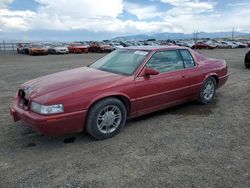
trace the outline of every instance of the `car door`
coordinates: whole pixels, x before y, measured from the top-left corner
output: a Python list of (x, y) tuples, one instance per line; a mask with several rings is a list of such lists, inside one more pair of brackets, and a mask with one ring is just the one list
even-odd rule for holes
[(144, 68), (149, 68), (159, 70), (160, 74), (148, 77), (142, 74), (136, 78), (136, 97), (137, 111), (139, 115), (157, 110), (165, 107), (170, 106), (183, 100), (187, 97), (186, 90), (188, 86), (188, 79), (186, 76), (186, 70), (184, 69), (184, 65), (182, 60), (181, 55), (178, 50), (168, 50), (164, 51), (157, 52), (153, 55)]
[(187, 79), (188, 85), (186, 92), (187, 96), (187, 97), (192, 98), (197, 97), (198, 93), (199, 95), (200, 88), (202, 84), (201, 80), (204, 80), (202, 79), (203, 75), (203, 72), (197, 65), (192, 55), (189, 51), (188, 49), (180, 49), (179, 51), (182, 57), (182, 59), (184, 63), (185, 71), (185, 75)]

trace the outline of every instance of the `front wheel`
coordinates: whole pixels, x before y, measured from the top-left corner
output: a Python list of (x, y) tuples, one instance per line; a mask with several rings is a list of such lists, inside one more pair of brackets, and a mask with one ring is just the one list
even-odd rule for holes
[(246, 55), (245, 58), (245, 66), (246, 68), (250, 68), (250, 55)]
[(98, 102), (92, 107), (91, 108), (89, 112), (86, 124), (86, 129), (89, 134), (96, 139), (99, 140), (110, 138), (118, 134), (125, 124), (127, 116), (127, 111), (125, 105), (119, 100), (115, 98), (107, 98)]
[(212, 102), (212, 100), (214, 96), (216, 91), (217, 83), (215, 79), (216, 78), (210, 77), (205, 81), (205, 82), (202, 87), (200, 93), (198, 101), (203, 104), (207, 104), (211, 102)]

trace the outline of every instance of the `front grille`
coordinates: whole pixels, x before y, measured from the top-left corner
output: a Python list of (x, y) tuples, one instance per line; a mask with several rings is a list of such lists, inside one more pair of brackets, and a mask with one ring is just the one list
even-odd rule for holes
[(23, 109), (28, 109), (29, 101), (26, 97), (26, 95), (24, 91), (25, 90), (20, 89), (18, 92), (18, 100), (19, 98), (18, 102), (18, 106)]

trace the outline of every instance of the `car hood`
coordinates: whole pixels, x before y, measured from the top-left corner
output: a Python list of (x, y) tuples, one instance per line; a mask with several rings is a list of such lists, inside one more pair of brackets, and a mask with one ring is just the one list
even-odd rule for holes
[(121, 75), (102, 71), (95, 69), (87, 67), (80, 67), (82, 68), (78, 68), (65, 71), (37, 78), (29, 81), (23, 84), (21, 87), (25, 92), (27, 97), (31, 98), (35, 98), (58, 90), (69, 90), (72, 88), (79, 88), (79, 90), (84, 89), (92, 88), (96, 86), (104, 86), (108, 87), (108, 84), (114, 84), (116, 80), (117, 81), (126, 77), (126, 76)]

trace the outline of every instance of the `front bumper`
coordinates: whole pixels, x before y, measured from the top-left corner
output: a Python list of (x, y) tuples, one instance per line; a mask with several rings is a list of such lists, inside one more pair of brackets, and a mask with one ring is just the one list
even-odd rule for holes
[(79, 132), (83, 130), (85, 121), (86, 114), (86, 110), (79, 111), (75, 112), (59, 114), (55, 115), (46, 115), (46, 116), (35, 113), (31, 111), (27, 111), (18, 107), (18, 106), (14, 104), (10, 108), (10, 113), (13, 118), (15, 122), (20, 120), (27, 123), (34, 131), (50, 136), (59, 135), (69, 134)]
[(56, 50), (56, 53), (59, 54), (68, 54), (69, 53), (68, 49), (66, 52), (66, 50), (62, 51), (64, 50)]
[(48, 51), (34, 51), (34, 50), (30, 53), (33, 55), (48, 55)]

